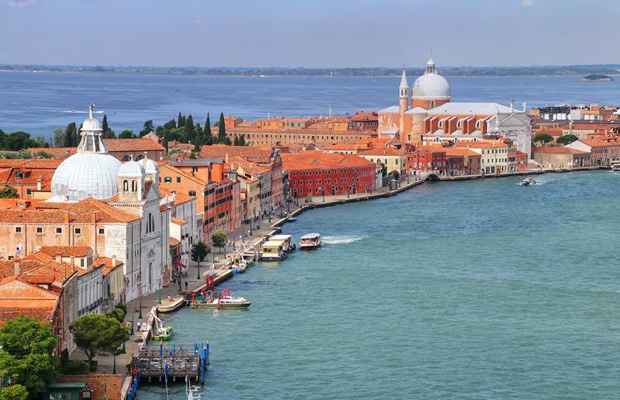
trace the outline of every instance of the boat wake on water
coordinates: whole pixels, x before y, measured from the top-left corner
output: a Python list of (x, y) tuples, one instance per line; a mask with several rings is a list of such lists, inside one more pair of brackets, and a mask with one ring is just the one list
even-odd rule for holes
[(348, 244), (357, 242), (362, 240), (363, 238), (362, 237), (350, 236), (326, 236), (321, 240), (325, 244)]

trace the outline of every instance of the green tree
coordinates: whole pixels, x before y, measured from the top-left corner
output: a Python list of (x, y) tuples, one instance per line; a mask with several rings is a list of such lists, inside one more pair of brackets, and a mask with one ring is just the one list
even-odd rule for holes
[(238, 146), (240, 145), (239, 142), (239, 138), (240, 137), (236, 136), (234, 138), (234, 146)]
[(147, 120), (143, 125), (143, 129), (141, 130), (140, 135), (141, 137), (146, 135), (150, 133), (155, 131), (154, 125), (152, 120)]
[(107, 115), (104, 115), (103, 119), (102, 126), (103, 135), (104, 139), (111, 138), (115, 138), (115, 136), (114, 132), (110, 129), (108, 124)]
[(190, 113), (185, 120), (184, 129), (185, 136), (188, 143), (193, 143), (195, 138), (195, 129), (192, 116)]
[(200, 263), (203, 262), (207, 254), (207, 247), (205, 243), (201, 240), (192, 246), (190, 256), (192, 260), (197, 263), (198, 272), (197, 273), (197, 279), (200, 279)]
[(220, 116), (218, 126), (218, 142), (221, 143), (226, 143), (227, 135), (226, 136), (225, 121), (224, 114), (220, 112)]
[(17, 198), (19, 197), (18, 190), (15, 188), (11, 186), (6, 185), (1, 189), (0, 190), (0, 198)]
[(166, 152), (168, 152), (169, 148), (168, 132), (167, 134), (164, 134), (162, 142), (162, 146), (163, 146)]
[(228, 239), (226, 234), (223, 230), (218, 230), (213, 234), (211, 239), (214, 247), (216, 247), (220, 249), (225, 247)]
[(54, 147), (63, 147), (64, 143), (64, 139), (65, 131), (63, 128), (56, 128), (58, 129), (54, 130), (53, 137), (53, 143)]
[(239, 138), (239, 146), (246, 146), (245, 138), (245, 134), (242, 134)]
[(212, 145), (214, 143), (212, 134), (211, 129), (211, 125), (210, 116), (208, 112), (207, 117), (205, 123), (203, 133), (204, 131), (204, 144), (208, 145)]
[(53, 335), (51, 324), (47, 323), (41, 324), (38, 320), (20, 315), (13, 319), (8, 320), (4, 326), (0, 327), (0, 367), (0, 371), (4, 376), (8, 376), (18, 383), (24, 386), (33, 398), (38, 398), (56, 378), (57, 372), (58, 359), (51, 354), (57, 345), (57, 342)]
[(91, 314), (80, 317), (74, 321), (70, 328), (77, 346), (84, 351), (90, 364), (95, 356), (115, 351), (126, 341), (129, 339), (129, 333), (126, 328), (121, 325), (118, 320), (110, 316), (98, 314)]
[(539, 142), (543, 144), (549, 143), (553, 141), (553, 137), (550, 135), (546, 133), (538, 133), (534, 136), (533, 141), (534, 143)]
[(65, 132), (63, 140), (63, 146), (61, 147), (75, 147), (77, 144), (77, 137), (78, 135), (76, 125), (73, 121), (65, 128)]
[(0, 400), (27, 400), (29, 395), (29, 394), (25, 386), (18, 384), (14, 384), (16, 385), (9, 386), (5, 388), (0, 391)]
[(134, 138), (135, 137), (132, 130), (124, 130), (119, 136), (119, 138), (126, 139)]
[(185, 117), (181, 114), (183, 113), (179, 112), (177, 120), (177, 124), (176, 127), (180, 128), (185, 126)]
[(558, 144), (567, 145), (573, 142), (578, 140), (578, 138), (576, 135), (570, 134), (566, 134), (568, 135), (564, 135), (558, 138), (556, 141)]

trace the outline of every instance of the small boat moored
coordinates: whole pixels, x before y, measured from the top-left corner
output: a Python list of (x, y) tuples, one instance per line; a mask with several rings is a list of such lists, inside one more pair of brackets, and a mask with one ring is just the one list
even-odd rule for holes
[(251, 302), (242, 297), (231, 296), (229, 288), (219, 293), (210, 290), (205, 292), (203, 296), (194, 296), (192, 308), (221, 309), (247, 309), (251, 304)]
[(612, 161), (610, 165), (612, 171), (619, 172), (620, 172), (620, 161)]
[(283, 242), (273, 241), (270, 240), (263, 243), (261, 247), (260, 260), (263, 261), (281, 261), (287, 259), (287, 253), (285, 250), (285, 246)]
[(302, 250), (306, 250), (315, 249), (321, 246), (322, 242), (321, 243), (321, 238), (319, 233), (310, 233), (305, 235), (300, 238), (300, 249)]
[(151, 338), (156, 341), (167, 341), (171, 339), (173, 334), (173, 330), (172, 326), (168, 325), (164, 325), (162, 320), (156, 316), (156, 315), (153, 311), (151, 314), (153, 318), (154, 324), (155, 322), (155, 327), (152, 333), (153, 337)]

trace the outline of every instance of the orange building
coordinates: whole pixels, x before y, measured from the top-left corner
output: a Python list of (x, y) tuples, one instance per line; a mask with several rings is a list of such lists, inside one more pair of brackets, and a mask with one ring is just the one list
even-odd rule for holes
[[(17, 189), (19, 198), (30, 198), (39, 197), (39, 194), (48, 193), (51, 189), (51, 180), (56, 169), (63, 160), (57, 159), (34, 159), (22, 160), (14, 159), (12, 160), (4, 159), (0, 161), (0, 187), (7, 185)], [(47, 197), (43, 194), (43, 198)]]

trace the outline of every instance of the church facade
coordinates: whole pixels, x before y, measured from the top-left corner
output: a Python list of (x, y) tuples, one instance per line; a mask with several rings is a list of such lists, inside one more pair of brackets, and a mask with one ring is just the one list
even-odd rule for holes
[(398, 104), (379, 111), (379, 136), (393, 137), (406, 144), (440, 144), (449, 145), (461, 141), (476, 141), (490, 139), (509, 138), (516, 144), (517, 150), (531, 157), (531, 135), (530, 120), (526, 113), (526, 105), (520, 110), (515, 109), (512, 103), (509, 107), (496, 103), (468, 102), (453, 102), (449, 83), (437, 72), (435, 62), (430, 58), (424, 74), (416, 79), (410, 89), (405, 71), (403, 71), (398, 91)]

